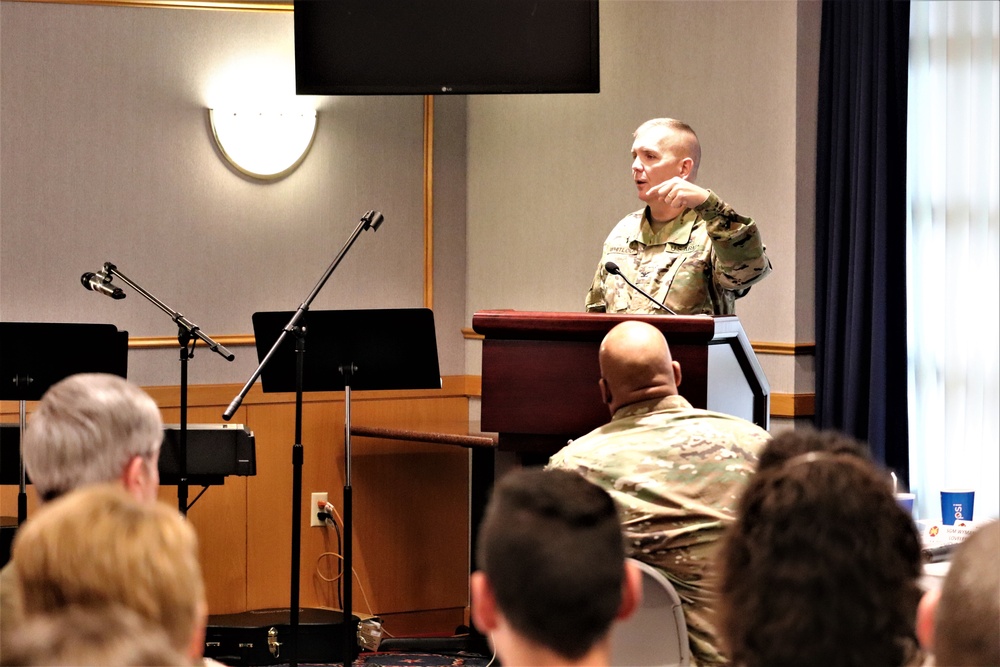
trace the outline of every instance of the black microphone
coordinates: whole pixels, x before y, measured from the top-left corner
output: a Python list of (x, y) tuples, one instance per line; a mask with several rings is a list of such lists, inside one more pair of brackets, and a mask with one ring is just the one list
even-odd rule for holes
[(377, 231), (378, 228), (384, 220), (384, 216), (379, 212), (374, 210), (370, 210), (363, 216), (362, 220), (366, 222), (365, 227), (366, 229), (370, 227), (373, 231)]
[(678, 314), (659, 301), (655, 299), (636, 285), (631, 282), (621, 271), (618, 265), (612, 261), (605, 262), (605, 270), (610, 274), (619, 276), (630, 286), (648, 299), (657, 306), (673, 316)]
[(126, 295), (122, 289), (118, 287), (110, 285), (111, 278), (102, 271), (96, 274), (92, 272), (84, 273), (81, 277), (81, 282), (86, 289), (93, 291), (98, 292), (117, 300), (126, 298)]

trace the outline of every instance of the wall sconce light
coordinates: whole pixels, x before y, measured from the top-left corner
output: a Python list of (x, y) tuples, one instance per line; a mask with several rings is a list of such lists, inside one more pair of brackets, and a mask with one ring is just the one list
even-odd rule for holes
[(314, 140), (317, 118), (316, 111), (240, 111), (217, 109), (209, 109), (209, 116), (214, 138), (223, 156), (239, 171), (253, 178), (264, 180), (276, 180), (289, 174), (303, 161)]

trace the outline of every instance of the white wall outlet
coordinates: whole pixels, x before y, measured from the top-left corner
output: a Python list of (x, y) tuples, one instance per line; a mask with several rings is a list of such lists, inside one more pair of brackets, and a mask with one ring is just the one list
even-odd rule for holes
[(317, 527), (322, 527), (325, 523), (318, 518), (318, 513), (328, 500), (328, 492), (314, 492), (311, 494), (310, 511), (310, 526)]

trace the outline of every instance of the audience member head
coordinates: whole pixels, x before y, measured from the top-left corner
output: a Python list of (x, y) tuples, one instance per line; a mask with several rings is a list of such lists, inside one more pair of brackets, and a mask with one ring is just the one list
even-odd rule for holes
[(22, 590), (24, 620), (75, 605), (87, 608), (121, 604), (166, 631), (174, 649), (194, 658), (202, 656), (206, 608), (204, 588), (197, 552), (197, 539), (194, 530), (176, 510), (164, 504), (140, 502), (116, 484), (86, 486), (45, 504), (15, 535), (11, 560)]
[(501, 661), (507, 664), (595, 664), (608, 660), (609, 629), (616, 618), (627, 618), (638, 602), (641, 587), (639, 571), (626, 564), (620, 521), (611, 496), (575, 473), (561, 470), (525, 469), (511, 472), (496, 484), (481, 524), (476, 554), (480, 570), (472, 574), (472, 614), (477, 628), (490, 635)]
[(833, 430), (818, 431), (806, 428), (780, 434), (773, 438), (760, 453), (757, 466), (757, 472), (773, 467), (778, 466), (798, 456), (812, 452), (826, 452), (832, 454), (851, 455), (866, 461), (870, 461), (869, 449), (853, 438)]
[(967, 667), (992, 666), (1000, 665), (1000, 565), (997, 560), (1000, 553), (1000, 522), (994, 520), (980, 527), (956, 549), (942, 587), (927, 592), (921, 602), (918, 617), (918, 632), (923, 646), (934, 653), (936, 664), (944, 666), (960, 665)]
[(830, 433), (791, 431), (779, 435), (765, 447), (759, 467), (740, 500), (736, 520), (724, 539), (720, 555), (719, 629), (730, 660), (743, 667), (780, 667), (788, 665), (895, 666), (910, 664), (921, 657), (916, 641), (914, 622), (920, 595), (921, 554), (919, 536), (910, 515), (898, 505), (888, 476), (864, 457), (864, 449)]
[(662, 333), (652, 325), (631, 319), (612, 328), (602, 341), (599, 351), (599, 360), (601, 372), (600, 384), (602, 395), (613, 415), (621, 407), (642, 401), (655, 399), (677, 394), (681, 378), (680, 365), (672, 359), (668, 345)]
[(172, 647), (164, 630), (155, 626), (131, 610), (118, 605), (86, 608), (73, 606), (30, 618), (4, 638), (2, 664), (11, 667), (43, 667), (63, 665), (110, 665), (124, 667), (159, 667), (192, 665), (191, 661)]
[(158, 407), (142, 389), (117, 376), (108, 374), (77, 374), (58, 382), (47, 391), (30, 417), (24, 439), (23, 454), (25, 468), (41, 499), (47, 501), (71, 490), (89, 484), (119, 481), (137, 498), (154, 501), (159, 486), (158, 459), (164, 432)]

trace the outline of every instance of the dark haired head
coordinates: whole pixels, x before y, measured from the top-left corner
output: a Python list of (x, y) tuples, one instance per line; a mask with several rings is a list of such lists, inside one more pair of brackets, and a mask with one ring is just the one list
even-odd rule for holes
[(526, 469), (510, 473), (497, 482), (481, 525), (476, 554), (479, 568), (484, 571), (494, 593), (497, 605), (510, 624), (519, 634), (571, 660), (580, 659), (595, 643), (606, 635), (620, 607), (624, 575), (624, 547), (620, 524), (614, 503), (605, 491), (572, 472), (557, 470)]
[(741, 499), (736, 520), (721, 549), (720, 630), (732, 662), (747, 667), (809, 665), (865, 666), (906, 664), (916, 652), (915, 615), (921, 592), (917, 585), (921, 569), (919, 536), (910, 516), (898, 505), (889, 479), (865, 457), (859, 456), (860, 446), (833, 434), (790, 432), (775, 438), (761, 457), (761, 465)]
[(760, 455), (757, 470), (759, 471), (781, 464), (790, 459), (809, 452), (827, 452), (833, 454), (841, 454), (852, 455), (864, 460), (870, 460), (869, 450), (853, 438), (832, 430), (820, 431), (805, 429), (780, 433), (770, 440)]

